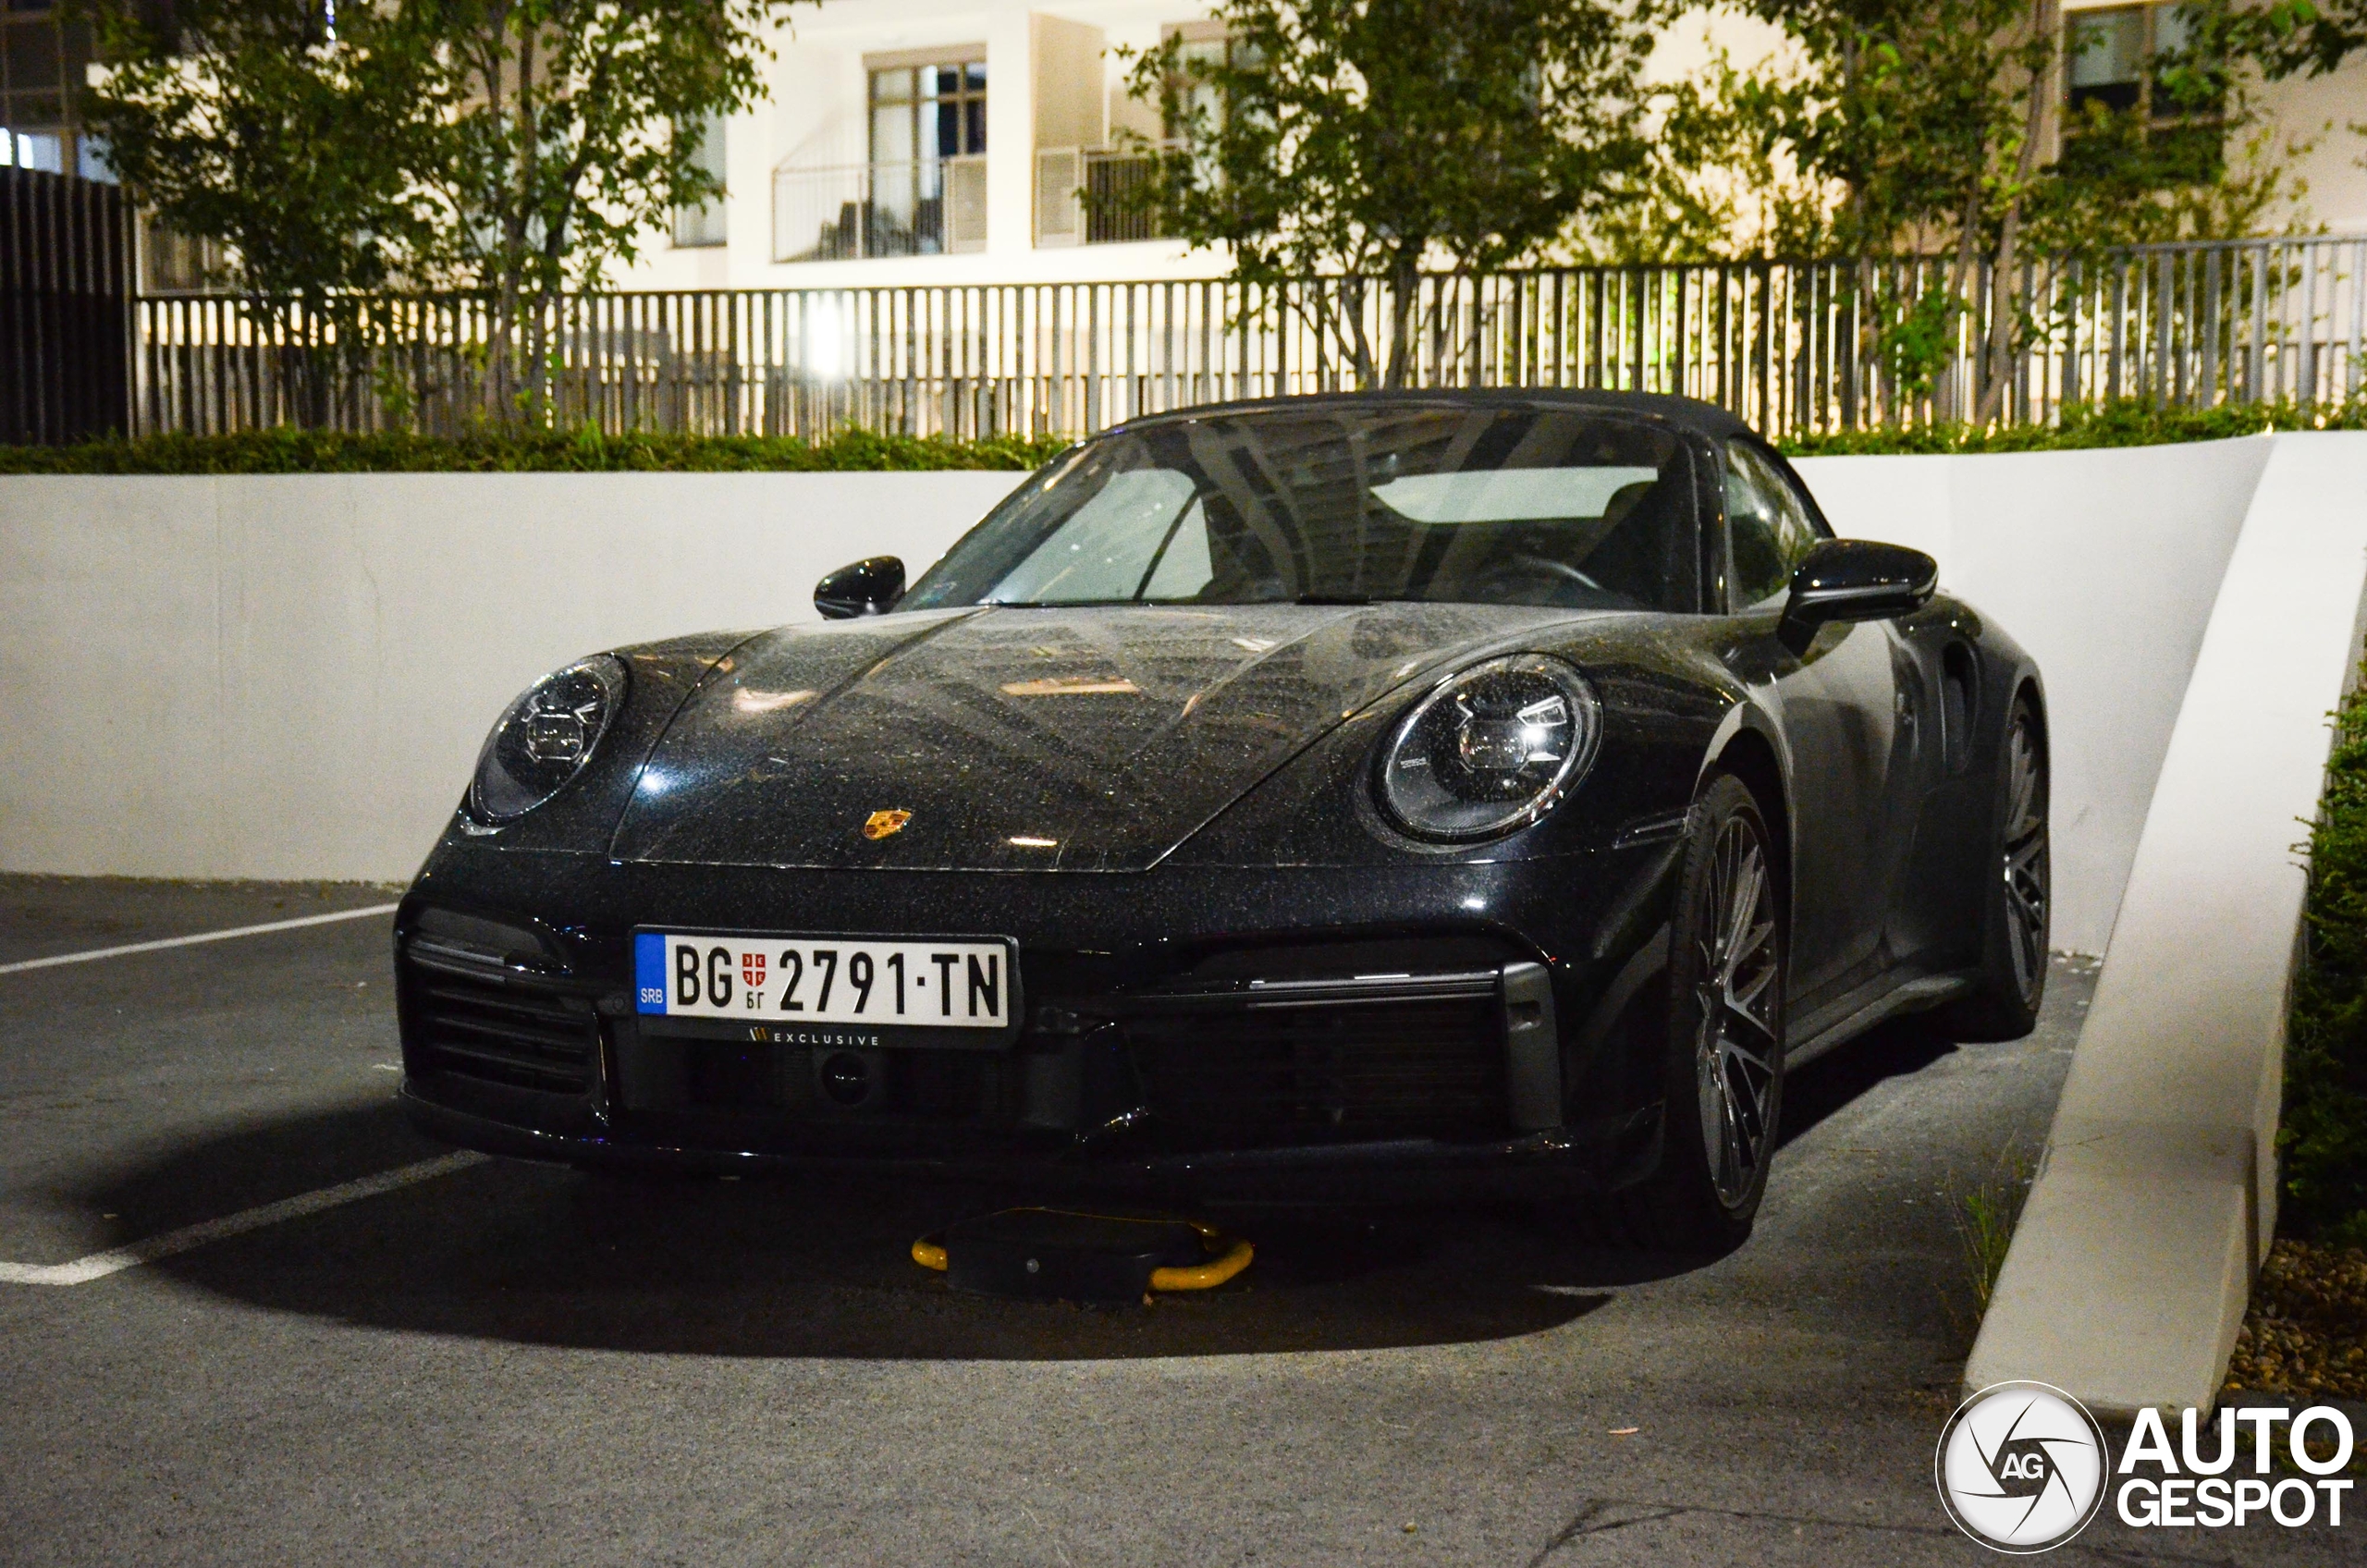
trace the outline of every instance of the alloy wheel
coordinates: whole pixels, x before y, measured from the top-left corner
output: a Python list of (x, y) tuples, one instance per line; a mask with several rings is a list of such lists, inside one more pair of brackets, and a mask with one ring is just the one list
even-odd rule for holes
[(1700, 1023), (1696, 1052), (1698, 1103), (1712, 1185), (1723, 1206), (1734, 1209), (1747, 1201), (1768, 1152), (1775, 1114), (1781, 1049), (1781, 948), (1764, 847), (1749, 820), (1733, 816), (1722, 825), (1708, 872), (1699, 941)]
[(2009, 737), (2005, 783), (2007, 804), (2002, 860), (2008, 947), (2017, 995), (2027, 1000), (2034, 996), (2045, 972), (2050, 888), (2046, 783), (2032, 716), (2024, 710), (2017, 712)]

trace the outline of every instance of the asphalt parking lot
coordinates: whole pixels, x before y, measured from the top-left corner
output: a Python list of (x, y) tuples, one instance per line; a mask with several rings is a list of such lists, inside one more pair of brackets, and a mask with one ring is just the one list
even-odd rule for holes
[[(988, 1204), (987, 1194), (704, 1182), (640, 1186), (504, 1161), (455, 1162), (350, 1202), (285, 1204), (278, 1219), (68, 1284), (0, 1283), (0, 1559), (11, 1563), (1212, 1563), (1969, 1562), (1988, 1556), (1947, 1525), (1932, 1488), (1932, 1448), (1954, 1397), (1972, 1317), (1954, 1220), (1962, 1197), (2036, 1156), (2091, 983), (2091, 965), (2058, 961), (2041, 1032), (2015, 1045), (1955, 1047), (1910, 1025), (1889, 1028), (1797, 1076), (1767, 1210), (1746, 1248), (1708, 1265), (1590, 1252), (1515, 1212), (1466, 1209), (1264, 1225), (1257, 1266), (1223, 1292), (1111, 1313), (953, 1296), (905, 1256), (914, 1235)], [(137, 1243), (439, 1157), (397, 1117), (386, 916), (371, 914), (230, 940), (9, 972), (29, 960), (388, 903), (385, 889), (0, 878), (0, 1258), (35, 1270)], [(2105, 1516), (2062, 1560), (2356, 1562), (2349, 1531), (2136, 1532)]]

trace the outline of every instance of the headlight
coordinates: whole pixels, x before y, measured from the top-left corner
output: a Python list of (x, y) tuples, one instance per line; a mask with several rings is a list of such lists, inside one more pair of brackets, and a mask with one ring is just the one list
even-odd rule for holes
[(1420, 837), (1453, 840), (1489, 837), (1536, 821), (1578, 781), (1590, 761), (1601, 729), (1600, 704), (1585, 680), (1570, 666), (1545, 655), (1523, 655), (1492, 659), (1459, 672), (1439, 685), (1396, 725), (1382, 751), (1378, 790), (1382, 807), (1400, 827)]
[(577, 663), (541, 680), (516, 701), (490, 734), (481, 753), (470, 793), (471, 808), (484, 820), (497, 823), (514, 820), (551, 798), (575, 776), (593, 753), (623, 698), (627, 678), (621, 662), (604, 654)]

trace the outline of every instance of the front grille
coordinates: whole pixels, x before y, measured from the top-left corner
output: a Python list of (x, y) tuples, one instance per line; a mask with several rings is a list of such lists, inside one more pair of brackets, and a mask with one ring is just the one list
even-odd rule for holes
[(1496, 997), (1481, 994), (1365, 1001), (1312, 1001), (1299, 1004), (1153, 1007), (1129, 1017), (1124, 1026), (1147, 1109), (1161, 1125), (1203, 1144), (1233, 1148), (1404, 1138), (1476, 1139), (1504, 1135), (1509, 1131), (1504, 1035)]
[(426, 1068), (461, 1077), (546, 1093), (581, 1095), (592, 1089), (599, 1025), (593, 1005), (570, 981), (523, 972), (514, 966), (475, 973), (463, 959), (437, 960), (430, 944), (414, 943), (408, 953), (405, 974), (413, 1047)]
[[(946, 1049), (914, 1049), (857, 1054), (703, 1038), (650, 1041), (645, 1035), (629, 1052), (642, 1063), (659, 1067), (658, 1078), (670, 1085), (679, 1072), (679, 1090), (662, 1086), (655, 1094), (640, 1091), (629, 1068), (626, 1104), (635, 1109), (691, 1109), (740, 1116), (842, 1119), (846, 1117), (976, 1124), (990, 1122), (1007, 1113), (1002, 1102), (1008, 1070), (999, 1053)], [(871, 1091), (856, 1103), (833, 1102), (816, 1081), (819, 1065), (840, 1054), (859, 1055), (871, 1080)]]

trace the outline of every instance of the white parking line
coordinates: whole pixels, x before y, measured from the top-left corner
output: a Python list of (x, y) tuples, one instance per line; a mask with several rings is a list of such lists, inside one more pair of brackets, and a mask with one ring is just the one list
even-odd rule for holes
[(273, 1224), (303, 1217), (463, 1170), (486, 1160), (485, 1155), (463, 1150), (272, 1203), (151, 1237), (118, 1249), (90, 1255), (65, 1264), (50, 1266), (0, 1262), (0, 1283), (40, 1285), (75, 1285)]
[(0, 964), (0, 974), (93, 961), (131, 954), (201, 944), (390, 913), (399, 906), (388, 903), (281, 921)]

